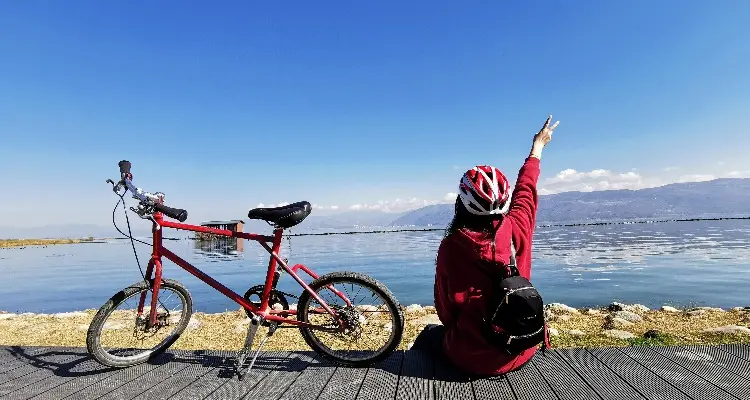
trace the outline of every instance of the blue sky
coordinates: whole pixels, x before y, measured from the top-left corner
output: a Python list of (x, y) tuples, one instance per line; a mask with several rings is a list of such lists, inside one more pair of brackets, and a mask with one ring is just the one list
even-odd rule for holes
[(0, 225), (71, 223), (106, 224), (115, 199), (103, 181), (118, 176), (117, 161), (130, 159), (137, 184), (147, 189), (166, 192), (168, 204), (190, 210), (190, 221), (243, 217), (255, 205), (307, 200), (317, 205), (317, 213), (355, 209), (399, 211), (444, 200), (455, 188), (463, 171), (476, 164), (493, 163), (514, 179), (535, 134), (548, 114), (562, 121), (542, 159), (541, 192), (636, 188), (678, 181), (750, 176), (747, 141), (750, 110), (750, 3), (745, 1), (515, 2), (437, 2), (433, 1), (323, 2), (181, 2), (16, 1), (0, 3), (0, 169), (3, 173), (3, 189), (0, 193)]

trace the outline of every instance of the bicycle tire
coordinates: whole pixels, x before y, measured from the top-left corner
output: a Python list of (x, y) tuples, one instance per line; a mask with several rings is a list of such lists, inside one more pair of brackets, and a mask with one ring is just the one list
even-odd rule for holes
[[(372, 277), (360, 273), (344, 271), (326, 274), (313, 281), (309, 286), (315, 292), (322, 287), (344, 281), (355, 282), (368, 288), (382, 297), (392, 314), (396, 317), (393, 322), (392, 331), (395, 335), (387, 346), (371, 357), (359, 360), (349, 360), (338, 357), (321, 346), (313, 337), (313, 329), (305, 327), (300, 327), (300, 332), (305, 341), (313, 350), (324, 358), (347, 366), (362, 367), (373, 365), (385, 359), (400, 345), (404, 332), (405, 320), (403, 311), (398, 301), (387, 287)], [(308, 322), (308, 303), (314, 299), (308, 291), (303, 291), (299, 298), (297, 310), (297, 319), (302, 322)]]
[[(101, 336), (105, 323), (110, 315), (118, 306), (131, 297), (145, 291), (151, 292), (151, 286), (143, 281), (137, 282), (121, 290), (114, 295), (102, 306), (94, 317), (88, 329), (86, 342), (88, 351), (94, 359), (105, 366), (119, 368), (128, 367), (144, 363), (161, 354), (175, 342), (186, 329), (192, 315), (192, 298), (189, 292), (180, 282), (166, 278), (161, 285), (161, 289), (171, 289), (179, 293), (183, 297), (185, 307), (175, 332), (156, 346), (150, 350), (146, 350), (138, 356), (127, 360), (111, 355), (101, 347)], [(147, 295), (147, 299), (151, 298)]]

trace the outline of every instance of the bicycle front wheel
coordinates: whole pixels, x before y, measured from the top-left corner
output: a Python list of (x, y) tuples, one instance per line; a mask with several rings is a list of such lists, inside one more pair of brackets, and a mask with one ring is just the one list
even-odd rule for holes
[(404, 327), (404, 316), (399, 303), (390, 291), (382, 284), (369, 276), (352, 272), (334, 272), (320, 277), (312, 282), (309, 286), (318, 297), (329, 306), (346, 325), (345, 330), (331, 331), (338, 326), (337, 322), (308, 291), (304, 291), (300, 297), (297, 309), (297, 317), (299, 321), (312, 324), (316, 328), (300, 327), (301, 334), (308, 345), (323, 357), (345, 365), (360, 367), (374, 364), (384, 359), (398, 347), (402, 339)]
[[(187, 289), (177, 281), (167, 279), (160, 285), (157, 310), (157, 326), (149, 326), (146, 322), (149, 316), (152, 289), (150, 285), (143, 281), (134, 284), (118, 292), (105, 303), (94, 317), (87, 332), (87, 350), (101, 364), (112, 367), (127, 367), (143, 363), (163, 352), (176, 341), (186, 328), (192, 314), (192, 299)], [(146, 294), (142, 316), (137, 316), (137, 308), (142, 294)]]

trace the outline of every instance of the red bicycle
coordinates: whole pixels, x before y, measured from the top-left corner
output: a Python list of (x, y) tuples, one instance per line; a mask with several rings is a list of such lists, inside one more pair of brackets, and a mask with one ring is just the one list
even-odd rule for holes
[[(129, 209), (152, 222), (152, 252), (143, 279), (116, 293), (99, 310), (91, 322), (87, 335), (87, 350), (99, 363), (113, 367), (127, 367), (146, 362), (164, 351), (176, 341), (187, 327), (193, 311), (192, 298), (189, 292), (180, 282), (163, 277), (162, 258), (168, 259), (242, 306), (251, 320), (244, 345), (237, 355), (235, 365), (240, 378), (252, 367), (264, 344), (279, 327), (298, 328), (306, 343), (324, 358), (349, 366), (367, 366), (382, 360), (394, 351), (400, 343), (404, 328), (404, 317), (400, 304), (384, 285), (371, 277), (356, 272), (335, 272), (320, 276), (302, 264), (291, 266), (279, 256), (284, 230), (299, 224), (311, 213), (311, 204), (304, 201), (281, 207), (251, 209), (247, 218), (262, 220), (273, 226), (273, 236), (218, 229), (181, 223), (187, 219), (187, 211), (165, 206), (163, 193), (149, 193), (132, 185), (131, 162), (124, 160), (119, 163), (121, 179), (118, 183), (108, 180), (124, 205), (124, 196), (128, 190), (139, 202), (137, 207)], [(162, 241), (164, 227), (256, 241), (270, 254), (265, 283), (254, 287), (241, 296), (164, 247)], [(291, 308), (286, 294), (275, 288), (281, 274), (278, 265), (303, 288), (296, 309)], [(261, 342), (248, 368), (244, 369), (246, 359), (250, 352), (257, 330), (260, 325), (269, 327), (267, 336)], [(314, 279), (308, 284), (297, 274), (301, 270)], [(173, 309), (166, 305), (173, 299), (177, 304)], [(252, 295), (258, 296), (260, 301), (251, 301)], [(134, 238), (129, 234), (135, 255)], [(164, 216), (174, 219), (180, 223), (165, 220)], [(366, 304), (355, 304), (362, 299)], [(365, 343), (356, 343), (363, 338)]]

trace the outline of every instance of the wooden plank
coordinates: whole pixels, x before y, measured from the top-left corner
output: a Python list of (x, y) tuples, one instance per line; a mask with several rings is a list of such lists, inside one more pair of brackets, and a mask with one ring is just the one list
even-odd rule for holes
[[(267, 374), (288, 356), (289, 352), (284, 351), (270, 352), (262, 352), (259, 356), (253, 369), (246, 374), (243, 381), (239, 382), (235, 373), (234, 366), (236, 351), (229, 351), (225, 353), (223, 358), (214, 360), (219, 364), (206, 373), (199, 377), (179, 391), (174, 394), (170, 399), (201, 399), (216, 391), (225, 384), (236, 385), (233, 387), (227, 387), (223, 389), (223, 393), (236, 393), (237, 397), (248, 390)], [(237, 385), (244, 385), (243, 389)]]
[(712, 384), (702, 376), (694, 373), (645, 346), (635, 346), (619, 349), (625, 354), (637, 361), (642, 365), (659, 376), (690, 397), (702, 399), (708, 398), (720, 400), (732, 400), (734, 397)]
[(3, 374), (14, 369), (28, 365), (32, 363), (42, 355), (54, 350), (52, 347), (36, 347), (32, 348), (16, 348), (12, 350), (11, 355), (12, 358), (0, 365), (0, 374)]
[(177, 351), (164, 354), (152, 362), (124, 369), (107, 369), (88, 357), (84, 348), (0, 347), (0, 356), (5, 356), (4, 373), (0, 373), (0, 398), (29, 399), (88, 398), (92, 397), (156, 399), (177, 398), (208, 398), (297, 399), (392, 399), (396, 398), (507, 399), (564, 399), (593, 398), (634, 400), (693, 399), (750, 399), (750, 345), (720, 345), (711, 346), (606, 348), (602, 349), (569, 349), (548, 351), (546, 358), (540, 353), (526, 366), (503, 377), (471, 380), (448, 363), (418, 351), (396, 352), (381, 364), (368, 369), (336, 367), (333, 363), (315, 363), (316, 356), (313, 352), (301, 353), (271, 352), (262, 354), (256, 366), (242, 383), (228, 376), (233, 370), (218, 352), (199, 352)]
[(722, 350), (737, 357), (741, 358), (745, 360), (750, 361), (750, 345), (742, 344), (726, 344), (722, 345), (718, 345), (717, 347)]
[(511, 387), (518, 400), (557, 400), (557, 397), (552, 388), (541, 374), (538, 368), (532, 360), (521, 368), (506, 374)]
[(506, 399), (510, 400), (516, 398), (511, 388), (510, 384), (505, 375), (501, 376), (473, 380), (472, 385), (476, 400), (495, 400)]
[(165, 365), (174, 357), (168, 353), (163, 353), (153, 359), (152, 361), (131, 367), (120, 369), (105, 368), (100, 364), (93, 362), (86, 365), (91, 370), (82, 370), (77, 374), (77, 378), (43, 392), (32, 398), (35, 399), (61, 399), (70, 396), (74, 398), (87, 398), (86, 395), (94, 396), (98, 393), (104, 394), (155, 369)]
[(452, 364), (443, 355), (437, 355), (433, 357), (434, 361), (434, 380), (435, 399), (474, 400), (474, 395), (472, 385), (472, 378), (468, 375)]
[(129, 399), (137, 395), (155, 385), (161, 380), (186, 367), (184, 364), (170, 360), (169, 362), (144, 372), (136, 371), (128, 371), (124, 374), (113, 377), (97, 383), (86, 388), (75, 394), (76, 398), (92, 399), (102, 397), (109, 399)]
[(686, 347), (690, 352), (726, 369), (732, 373), (739, 375), (746, 379), (750, 380), (750, 361), (748, 361), (721, 350), (715, 346), (707, 345), (700, 345), (696, 346), (690, 346)]
[(18, 348), (15, 350), (10, 346), (4, 346), (0, 348), (0, 364), (4, 364), (8, 362), (13, 361), (18, 359), (17, 352), (21, 349), (17, 346), (12, 346)]
[(399, 375), (402, 367), (405, 351), (396, 351), (380, 363), (368, 369), (359, 392), (356, 398), (366, 400), (394, 399), (396, 394), (399, 382)]
[[(217, 380), (221, 383), (215, 390), (207, 394), (203, 399), (239, 399), (243, 397), (257, 385), (270, 379), (273, 372), (285, 369), (288, 364), (293, 361), (289, 358), (293, 354), (285, 351), (276, 351), (272, 352), (264, 352), (259, 355), (253, 368), (245, 374), (244, 379), (240, 381), (234, 370), (234, 364), (235, 355), (230, 355), (231, 364), (225, 369), (218, 374), (211, 374), (211, 380)], [(184, 398), (187, 393), (179, 392), (177, 398)], [(190, 385), (191, 388), (196, 385)]]
[(337, 365), (330, 361), (318, 357), (318, 361), (310, 364), (297, 378), (293, 383), (281, 396), (279, 400), (305, 400), (307, 399), (314, 400), (318, 398), (334, 373)]
[[(52, 375), (29, 386), (10, 393), (5, 397), (19, 400), (32, 398), (37, 396), (44, 397), (44, 393), (56, 388), (65, 389), (65, 384), (78, 379), (84, 381), (93, 374), (98, 374), (98, 379), (102, 379), (109, 374), (114, 372), (115, 370), (102, 369), (102, 366), (94, 360), (89, 358), (79, 358), (55, 368)], [(45, 397), (50, 399), (50, 396)]]
[(320, 400), (355, 400), (364, 380), (368, 370), (367, 368), (338, 367), (333, 374), (318, 398)]
[(291, 386), (307, 367), (319, 359), (318, 355), (311, 351), (306, 352), (297, 352), (290, 355), (288, 359), (275, 370), (270, 372), (267, 377), (260, 382), (242, 398), (245, 399), (276, 399)]
[(190, 365), (183, 360), (195, 357), (194, 353), (184, 358), (177, 355), (168, 363), (163, 366), (152, 370), (142, 375), (136, 379), (128, 381), (123, 384), (118, 386), (111, 391), (106, 393), (103, 397), (110, 399), (131, 399), (148, 390), (179, 373)]
[(728, 393), (740, 398), (750, 395), (750, 382), (739, 375), (733, 373), (716, 364), (702, 358), (690, 352), (683, 347), (675, 347), (658, 346), (649, 348), (650, 351), (656, 352), (689, 371), (699, 376)]
[(630, 385), (647, 398), (651, 400), (672, 400), (691, 399), (687, 395), (668, 383), (666, 380), (655, 374), (633, 359), (624, 354), (616, 348), (595, 348), (590, 350), (591, 354), (617, 374)]
[(60, 354), (47, 353), (39, 359), (22, 367), (17, 368), (0, 375), (0, 398), (15, 391), (19, 396), (23, 396), (23, 389), (28, 388), (37, 382), (47, 378), (53, 375), (56, 368), (66, 364), (70, 361), (78, 361), (82, 357), (64, 352)]
[(396, 393), (396, 400), (405, 399), (413, 400), (417, 399), (422, 400), (434, 400), (434, 383), (432, 379), (434, 372), (434, 359), (428, 352), (417, 350), (410, 350), (405, 352), (398, 385)]
[(573, 369), (554, 351), (547, 351), (543, 354), (539, 353), (534, 356), (532, 361), (547, 382), (560, 400), (596, 399), (601, 398)]
[(581, 348), (573, 348), (569, 349), (557, 349), (553, 351), (560, 359), (565, 360), (597, 394), (600, 398), (611, 400), (642, 400), (647, 399), (637, 391), (619, 376), (585, 349)]
[[(215, 369), (220, 366), (229, 352), (225, 351), (199, 351), (195, 353), (196, 359), (180, 360), (188, 364), (187, 368), (168, 378), (135, 397), (135, 399), (144, 399), (155, 400), (170, 399), (174, 397), (176, 393), (181, 391)], [(184, 357), (182, 351), (179, 356)]]

